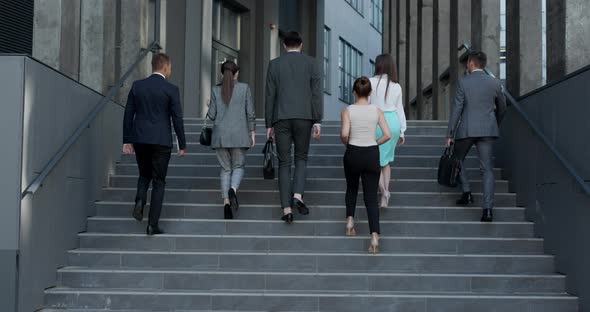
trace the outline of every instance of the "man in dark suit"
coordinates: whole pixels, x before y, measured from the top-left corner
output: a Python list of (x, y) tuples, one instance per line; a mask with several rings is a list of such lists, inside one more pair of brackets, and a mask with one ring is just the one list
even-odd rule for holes
[[(269, 62), (266, 84), (265, 117), (268, 138), (275, 136), (279, 163), (279, 183), (281, 203), (283, 210), (283, 220), (290, 224), (293, 220), (292, 207), (296, 208), (303, 215), (309, 214), (309, 210), (304, 203), (302, 197), (306, 181), (307, 160), (312, 130), (314, 139), (318, 140), (321, 132), (321, 123), (323, 116), (322, 75), (316, 60), (302, 53), (303, 42), (301, 36), (298, 32), (291, 31), (284, 34), (283, 46), (287, 52), (282, 56)], [(295, 170), (294, 179), (291, 182), (291, 147), (294, 143)]]
[(135, 153), (140, 175), (138, 181), (133, 217), (139, 221), (143, 220), (143, 212), (147, 199), (147, 192), (151, 181), (152, 188), (147, 235), (163, 234), (158, 225), (161, 212), (165, 188), (165, 181), (172, 148), (172, 122), (178, 141), (179, 149), (178, 156), (182, 157), (185, 153), (186, 144), (183, 121), (183, 116), (178, 87), (167, 81), (171, 74), (171, 65), (170, 58), (165, 54), (161, 53), (153, 56), (152, 61), (152, 75), (142, 80), (135, 81), (130, 89), (124, 115), (123, 136), (123, 154), (130, 154)]
[[(492, 210), (494, 203), (494, 182), (493, 146), (495, 141), (499, 136), (499, 123), (506, 109), (505, 97), (500, 82), (484, 72), (487, 62), (487, 56), (482, 52), (474, 52), (469, 55), (467, 66), (469, 73), (458, 81), (456, 95), (448, 127), (447, 138), (447, 147), (455, 141), (455, 154), (457, 158), (463, 161), (473, 144), (477, 147), (483, 179), (483, 209), (482, 222), (493, 222)], [(463, 191), (462, 197), (457, 201), (457, 205), (465, 205), (473, 202), (466, 170), (461, 170), (460, 179)]]

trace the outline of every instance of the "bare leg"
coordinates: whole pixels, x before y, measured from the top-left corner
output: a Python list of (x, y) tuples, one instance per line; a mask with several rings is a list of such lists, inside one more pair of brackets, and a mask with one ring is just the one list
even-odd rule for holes
[(381, 194), (380, 207), (383, 208), (388, 206), (388, 204), (390, 196), (389, 188), (389, 184), (391, 177), (391, 169), (390, 165), (385, 165), (387, 166), (381, 167), (380, 184), (379, 189), (380, 187)]

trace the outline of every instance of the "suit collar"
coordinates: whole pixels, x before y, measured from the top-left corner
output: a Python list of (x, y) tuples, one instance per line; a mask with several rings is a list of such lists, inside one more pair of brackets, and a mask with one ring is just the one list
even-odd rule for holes
[(151, 76), (154, 76), (158, 77), (158, 76), (166, 80), (166, 77), (161, 73), (157, 72), (153, 72)]

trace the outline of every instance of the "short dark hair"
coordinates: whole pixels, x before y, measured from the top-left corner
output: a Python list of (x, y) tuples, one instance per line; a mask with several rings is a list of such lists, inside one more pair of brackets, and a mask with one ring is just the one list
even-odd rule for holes
[(484, 69), (487, 65), (487, 56), (484, 52), (480, 51), (476, 51), (471, 53), (470, 53), (468, 57), (468, 63), (472, 62), (479, 68)]
[(166, 65), (170, 64), (170, 57), (167, 55), (163, 53), (158, 53), (153, 55), (151, 62), (153, 72), (154, 71), (155, 71), (163, 69)]
[(288, 48), (296, 48), (302, 45), (303, 41), (300, 33), (296, 31), (289, 31), (285, 33), (283, 37), (283, 41), (284, 45)]
[(353, 85), (353, 90), (359, 98), (360, 97), (369, 97), (372, 91), (372, 89), (370, 81), (366, 76), (363, 76), (357, 79), (356, 79)]

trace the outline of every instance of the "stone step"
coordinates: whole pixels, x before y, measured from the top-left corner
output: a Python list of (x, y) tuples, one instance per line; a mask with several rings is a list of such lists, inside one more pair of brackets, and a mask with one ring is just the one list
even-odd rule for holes
[[(345, 220), (331, 221), (327, 220), (319, 221), (312, 221), (302, 220), (301, 216), (295, 215), (295, 224), (287, 224), (280, 220), (251, 220), (171, 219), (163, 218), (159, 221), (161, 226), (168, 234), (223, 235), (236, 235), (323, 236), (344, 236)], [(489, 224), (484, 224), (480, 222), (458, 222), (380, 221), (381, 234), (388, 236), (415, 237), (474, 237), (497, 238), (533, 238), (534, 223), (526, 222), (496, 222)], [(148, 222), (139, 222), (129, 217), (89, 217), (87, 231), (102, 233), (144, 233)], [(356, 224), (358, 235), (368, 235), (369, 229), (366, 221), (357, 220)]]
[[(409, 142), (395, 149), (395, 156), (436, 156), (440, 157), (444, 151), (444, 147), (440, 143), (442, 138), (438, 139), (437, 145), (419, 144), (409, 144)], [(309, 153), (310, 156), (317, 155), (338, 155), (342, 156), (346, 150), (346, 147), (340, 143), (322, 143), (320, 144), (310, 144)], [(191, 153), (212, 153), (214, 152), (211, 147), (202, 145), (198, 143), (193, 143), (189, 141), (187, 144), (187, 151)], [(256, 145), (248, 150), (248, 154), (262, 154), (262, 150), (264, 147), (264, 142), (263, 138), (257, 138)], [(469, 156), (477, 156), (477, 150), (472, 148), (469, 152)], [(176, 147), (174, 149), (176, 152)]]
[[(209, 177), (219, 175), (220, 171), (219, 165), (177, 165), (173, 164), (168, 167), (168, 176), (193, 176)], [(395, 167), (395, 164), (392, 170), (392, 179), (424, 179), (437, 180), (438, 167)], [(344, 178), (344, 171), (342, 166), (308, 166), (307, 174), (308, 178)], [(115, 175), (138, 175), (137, 164), (116, 164), (115, 171)], [(252, 163), (246, 165), (245, 172), (245, 176), (253, 178), (262, 178), (262, 163)], [(480, 170), (475, 168), (467, 168), (468, 175), (471, 179), (480, 180), (481, 178)], [(495, 175), (499, 180), (502, 176), (502, 169), (494, 169)], [(278, 170), (277, 163), (274, 167)]]
[[(405, 135), (432, 135), (445, 136), (447, 132), (447, 126), (435, 125), (425, 125), (421, 126), (414, 126), (410, 127), (406, 130)], [(200, 133), (203, 127), (203, 124), (188, 123), (184, 125), (185, 132), (192, 133)], [(322, 126), (322, 134), (340, 134), (340, 124), (337, 125), (326, 125)], [(256, 129), (256, 133), (265, 133), (265, 129), (263, 125), (259, 124)]]
[[(140, 250), (180, 251), (229, 252), (306, 252), (341, 253), (368, 250), (369, 242), (366, 235), (350, 237), (336, 236), (267, 236), (245, 235), (189, 235), (167, 234), (150, 237), (143, 234), (97, 233), (86, 232), (79, 235), (81, 249)], [(543, 240), (534, 238), (487, 238), (427, 237), (398, 237), (383, 235), (380, 239), (380, 249), (392, 253), (485, 254), (543, 254)]]
[[(187, 153), (184, 157), (172, 156), (170, 160), (171, 165), (220, 165), (217, 156), (212, 152), (206, 153)], [(394, 168), (407, 167), (437, 167), (440, 159), (440, 156), (395, 156)], [(342, 167), (343, 159), (343, 155), (313, 155), (308, 158), (308, 166), (338, 166)], [(253, 164), (259, 165), (263, 163), (264, 154), (247, 154), (246, 159), (246, 165)], [(468, 168), (479, 168), (480, 162), (476, 157), (467, 157), (463, 164)], [(126, 164), (136, 164), (136, 160), (134, 155), (122, 155), (121, 159), (119, 163)], [(275, 159), (277, 165), (279, 160)]]
[(469, 292), (475, 294), (519, 293), (524, 294), (530, 293), (559, 294), (565, 293), (565, 276), (557, 275), (530, 275), (456, 274), (367, 273), (265, 272), (215, 272), (204, 270), (162, 270), (148, 269), (144, 270), (126, 269), (116, 270), (72, 267), (58, 270), (59, 287), (82, 288), (92, 289), (97, 288), (136, 288), (150, 290), (206, 290), (259, 291), (348, 291), (393, 292), (405, 291), (418, 293), (429, 292)]
[[(448, 126), (448, 120), (407, 120), (407, 126), (411, 127), (430, 126), (428, 125), (437, 126)], [(184, 120), (185, 124), (203, 124), (205, 119), (201, 118), (185, 118)], [(340, 126), (341, 122), (340, 120), (323, 120), (322, 123), (322, 127), (331, 126)], [(255, 120), (258, 127), (264, 127), (265, 123), (264, 118), (259, 118)], [(211, 124), (211, 120), (207, 120), (207, 124)]]
[(68, 252), (68, 262), (70, 266), (81, 267), (109, 268), (192, 269), (203, 269), (222, 272), (237, 271), (263, 272), (268, 271), (278, 272), (351, 273), (413, 273), (494, 274), (554, 274), (554, 257), (545, 255), (532, 255), (434, 254), (396, 254), (382, 252), (375, 256), (360, 250), (356, 253), (305, 253), (229, 252), (147, 251), (89, 250), (77, 249)]
[[(390, 181), (390, 191), (405, 192), (456, 192), (456, 188), (451, 188), (439, 185), (436, 180), (401, 179)], [(176, 188), (185, 189), (209, 188), (220, 185), (220, 180), (218, 175), (208, 177), (168, 176), (166, 179), (166, 187), (172, 189)], [(346, 189), (346, 180), (343, 178), (323, 179), (319, 178), (309, 178), (306, 183), (306, 188), (310, 190), (321, 191), (341, 191)], [(277, 179), (271, 180), (266, 180), (262, 178), (255, 178), (245, 177), (240, 186), (240, 190), (278, 190), (278, 183)], [(109, 182), (109, 186), (115, 188), (132, 188), (136, 187), (138, 177), (133, 175), (115, 175), (110, 177)], [(507, 180), (498, 180), (495, 185), (496, 192), (503, 193), (509, 192), (509, 185)], [(478, 180), (470, 181), (472, 192), (482, 192), (482, 182)]]
[[(418, 192), (391, 192), (390, 202), (400, 206), (451, 206), (455, 204), (459, 193)], [(175, 189), (167, 188), (165, 192), (164, 201), (167, 203), (187, 203), (218, 204), (221, 197), (220, 191), (214, 186), (209, 186), (216, 189)], [(267, 205), (280, 204), (279, 191), (275, 190), (240, 190), (238, 196), (240, 204), (252, 205), (257, 204)], [(304, 199), (309, 206), (322, 205), (344, 204), (345, 196), (345, 191), (307, 191), (304, 195)], [(134, 199), (136, 194), (136, 188), (106, 188), (103, 189), (101, 198), (106, 201), (129, 201)], [(509, 193), (496, 193), (494, 201), (496, 206), (503, 207), (514, 207), (516, 203), (516, 198), (515, 194)], [(483, 196), (479, 193), (473, 193), (474, 200), (480, 204)], [(358, 197), (357, 206), (361, 206), (363, 202), (363, 196), (361, 192)]]
[[(430, 207), (408, 206), (391, 206), (380, 209), (380, 219), (384, 221), (388, 220), (405, 221), (478, 221), (481, 216), (481, 207)], [(186, 218), (223, 219), (223, 214), (221, 198), (217, 204), (181, 204), (165, 203), (162, 212), (162, 217), (169, 218)], [(282, 210), (276, 205), (241, 205), (238, 218), (242, 219), (267, 220), (279, 220), (282, 215)], [(132, 200), (116, 202), (96, 202), (97, 216), (127, 217), (131, 215), (134, 204)], [(344, 219), (346, 209), (344, 205), (336, 206), (319, 205), (313, 207), (309, 216), (298, 216), (297, 219), (304, 220), (339, 220)], [(525, 208), (517, 207), (496, 207), (494, 211), (494, 220), (498, 222), (525, 222)], [(356, 212), (356, 220), (366, 220), (366, 209), (359, 207)], [(150, 207), (148, 203), (143, 214), (147, 216)]]
[(89, 309), (105, 309), (123, 312), (184, 310), (183, 311), (309, 311), (389, 311), (422, 312), (474, 311), (483, 312), (578, 312), (578, 298), (565, 295), (520, 295), (508, 294), (486, 295), (467, 293), (450, 293), (434, 292), (430, 294), (417, 294), (410, 292), (380, 294), (372, 292), (338, 292), (284, 291), (251, 292), (211, 291), (151, 291), (139, 289), (125, 289), (121, 290), (103, 289), (54, 288), (46, 290), (48, 307), (57, 307), (65, 309), (85, 309), (75, 311), (97, 312)]
[[(413, 135), (406, 135), (404, 145), (399, 146), (399, 149), (414, 146), (435, 146), (441, 148), (445, 145), (445, 136), (443, 135), (415, 134)], [(338, 146), (342, 148), (346, 147), (342, 143), (340, 136), (340, 129), (334, 129), (328, 133), (323, 133), (319, 141), (311, 139), (310, 142), (311, 148), (328, 145)], [(192, 144), (200, 144), (200, 130), (196, 132), (185, 132), (187, 143)], [(256, 145), (261, 146), (266, 142), (266, 134), (262, 132), (256, 132)]]

